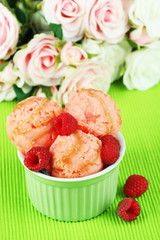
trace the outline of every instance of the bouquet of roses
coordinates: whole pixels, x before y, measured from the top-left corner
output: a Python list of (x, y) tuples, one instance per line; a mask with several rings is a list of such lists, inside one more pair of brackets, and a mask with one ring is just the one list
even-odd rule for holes
[(79, 88), (93, 88), (107, 92), (114, 81), (121, 79), (128, 89), (146, 90), (152, 87), (159, 82), (160, 78), (160, 0), (140, 0), (45, 0), (41, 1), (21, 0), (0, 0), (0, 101), (4, 100), (9, 101), (17, 98), (21, 100), (31, 95), (46, 96), (54, 99), (62, 105), (66, 104), (70, 92)]

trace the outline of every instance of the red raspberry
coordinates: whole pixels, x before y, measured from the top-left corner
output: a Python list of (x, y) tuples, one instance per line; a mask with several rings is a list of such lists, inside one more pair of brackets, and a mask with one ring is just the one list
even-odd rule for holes
[(111, 135), (106, 135), (104, 136), (103, 136), (101, 140), (102, 140), (102, 146), (106, 145), (107, 144), (112, 144), (116, 146), (119, 151), (121, 147), (119, 142), (116, 138)]
[(75, 132), (78, 127), (78, 123), (77, 121), (71, 114), (67, 113), (61, 113), (60, 115), (55, 118), (53, 123), (56, 131), (58, 135), (64, 136), (65, 135), (67, 136)]
[(102, 146), (101, 151), (101, 158), (104, 163), (104, 164), (108, 165), (112, 164), (117, 161), (117, 160), (119, 157), (119, 151), (115, 145), (111, 144), (107, 144), (107, 145)]
[(139, 203), (135, 200), (131, 198), (126, 198), (119, 202), (117, 209), (118, 216), (123, 220), (126, 221), (132, 221), (137, 219), (137, 217), (140, 213), (140, 208)]
[(24, 165), (32, 171), (39, 171), (43, 169), (44, 168), (46, 168), (49, 163), (51, 159), (51, 156), (48, 149), (41, 147), (34, 147), (30, 149), (26, 154), (24, 160)]
[(137, 197), (141, 196), (148, 188), (148, 182), (146, 178), (142, 176), (138, 175), (131, 175), (127, 180), (124, 186), (124, 193), (126, 196), (134, 198)]

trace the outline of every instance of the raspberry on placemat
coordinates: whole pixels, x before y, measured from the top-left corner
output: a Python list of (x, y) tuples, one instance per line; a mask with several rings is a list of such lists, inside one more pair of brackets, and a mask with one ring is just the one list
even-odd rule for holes
[(141, 196), (143, 193), (147, 191), (148, 187), (148, 182), (146, 178), (140, 175), (131, 175), (127, 180), (124, 186), (124, 194), (129, 197), (133, 197), (133, 198)]
[(137, 219), (137, 217), (140, 213), (140, 208), (139, 203), (135, 200), (131, 198), (126, 198), (119, 202), (117, 209), (118, 216), (123, 220), (126, 221), (132, 221)]

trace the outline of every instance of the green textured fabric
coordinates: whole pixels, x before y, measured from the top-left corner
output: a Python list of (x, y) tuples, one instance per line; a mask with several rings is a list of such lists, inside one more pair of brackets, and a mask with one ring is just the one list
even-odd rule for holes
[[(93, 219), (81, 222), (63, 222), (51, 219), (39, 213), (32, 205), (28, 196), (25, 180), (24, 170), (17, 157), (16, 149), (8, 139), (6, 132), (5, 125), (7, 116), (13, 109), (17, 102), (4, 102), (0, 103), (0, 129), (1, 133), (0, 144), (1, 151), (0, 166), (0, 240), (18, 240), (25, 239), (29, 240), (68, 239), (115, 239), (122, 240), (129, 239), (160, 240), (160, 84), (145, 92), (135, 91), (130, 91), (125, 88), (121, 82), (116, 82), (111, 87), (109, 93), (117, 103), (121, 112), (123, 124), (121, 131), (126, 141), (126, 151), (125, 156), (120, 165), (117, 195), (114, 202), (108, 210), (99, 216)], [(137, 220), (132, 222), (124, 222), (117, 216), (116, 209), (119, 201), (125, 198), (123, 191), (123, 187), (127, 177), (132, 174), (139, 174), (145, 176), (149, 182), (149, 188), (147, 192), (137, 199), (141, 208), (141, 213)]]

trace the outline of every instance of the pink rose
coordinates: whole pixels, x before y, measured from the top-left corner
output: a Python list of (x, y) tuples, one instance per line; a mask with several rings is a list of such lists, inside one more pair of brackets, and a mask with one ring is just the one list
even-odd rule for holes
[(74, 47), (72, 42), (67, 42), (62, 49), (61, 54), (61, 58), (62, 62), (66, 65), (75, 65), (88, 58), (88, 56), (86, 52), (82, 49), (76, 46), (75, 45)]
[(5, 6), (0, 3), (0, 59), (8, 59), (13, 53), (16, 49), (16, 46), (18, 42), (19, 32), (19, 27), (18, 23), (16, 19), (12, 14)]
[(128, 21), (127, 14), (124, 9), (123, 6), (122, 0), (87, 0), (87, 5), (86, 7), (87, 11), (86, 18), (85, 24), (86, 22), (86, 34), (93, 38), (97, 40), (105, 40), (111, 43), (116, 43), (122, 40), (124, 36), (128, 29)]
[(71, 68), (67, 73), (61, 84), (61, 86), (58, 91), (56, 100), (62, 105), (67, 103), (68, 101), (68, 95), (69, 95), (71, 91), (82, 88), (91, 88), (104, 91), (106, 94), (108, 90), (109, 90), (111, 78), (109, 71), (106, 67), (106, 66), (101, 63), (93, 62), (89, 60), (87, 60), (82, 63), (76, 68)]
[(122, 0), (122, 2), (125, 12), (126, 10), (128, 14), (128, 12), (130, 7), (134, 1), (135, 0)]
[(63, 34), (63, 38), (68, 41), (76, 41), (80, 40), (83, 36), (84, 30), (84, 25), (85, 5), (85, 0), (44, 0), (43, 3), (43, 12), (46, 19), (48, 23), (51, 23), (62, 24)]
[(138, 45), (143, 46), (148, 44), (156, 40), (155, 38), (151, 38), (148, 34), (145, 27), (140, 27), (142, 28), (139, 28), (135, 30), (130, 32), (129, 37), (132, 41), (136, 42)]
[(27, 48), (20, 50), (15, 54), (14, 59), (15, 66), (18, 68), (19, 72), (19, 77), (23, 79), (28, 84), (32, 86), (38, 85), (53, 86), (58, 85), (65, 72), (65, 69), (62, 63), (58, 63), (60, 62), (55, 58), (59, 55), (59, 50), (54, 46), (57, 41), (57, 39), (51, 35), (41, 34), (39, 34), (34, 37), (29, 43), (27, 47)]

